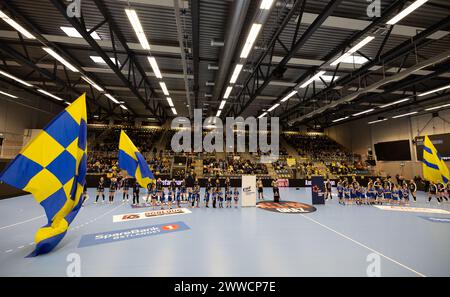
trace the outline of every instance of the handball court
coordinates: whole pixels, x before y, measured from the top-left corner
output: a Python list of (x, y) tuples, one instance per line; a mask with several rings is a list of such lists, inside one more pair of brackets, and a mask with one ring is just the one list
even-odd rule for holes
[[(129, 203), (122, 204), (117, 195), (115, 204), (93, 204), (96, 189), (88, 189), (90, 198), (73, 223), (64, 239), (51, 253), (32, 258), (25, 258), (34, 249), (33, 238), (37, 229), (47, 223), (43, 210), (29, 195), (0, 201), (0, 276), (66, 276), (68, 254), (77, 253), (81, 260), (81, 276), (283, 276), (367, 276), (368, 267), (374, 259), (372, 253), (379, 255), (381, 276), (450, 276), (450, 226), (449, 222), (430, 221), (425, 218), (450, 218), (450, 214), (403, 212), (383, 210), (371, 206), (339, 205), (336, 196), (325, 205), (316, 205), (317, 211), (305, 214), (287, 214), (272, 212), (256, 208), (190, 209), (193, 213), (127, 222), (113, 222), (113, 215), (147, 211), (152, 208), (133, 209)], [(84, 247), (78, 247), (82, 235), (183, 221), (190, 229), (183, 231)], [(311, 204), (310, 189), (280, 188), (281, 199)], [(419, 192), (417, 203), (411, 202), (412, 207), (438, 208), (450, 212), (450, 205), (445, 203), (440, 205), (435, 201), (426, 204), (424, 192)], [(272, 199), (272, 190), (265, 188), (265, 199)]]

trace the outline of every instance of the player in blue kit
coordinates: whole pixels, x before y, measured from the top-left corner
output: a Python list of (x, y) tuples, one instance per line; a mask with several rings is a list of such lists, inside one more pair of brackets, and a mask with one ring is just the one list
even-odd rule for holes
[(194, 206), (194, 202), (196, 208), (199, 208), (200, 198), (200, 185), (198, 179), (199, 178), (195, 178), (193, 191), (192, 206), (193, 208)]
[(348, 185), (344, 185), (343, 190), (344, 196), (344, 200), (345, 198), (346, 203), (344, 203), (344, 205), (349, 203), (350, 201), (349, 202), (350, 198), (350, 189)]
[(219, 208), (223, 208), (223, 203), (224, 199), (223, 195), (222, 188), (219, 188), (218, 192), (217, 190), (217, 197), (219, 204), (218, 208), (219, 206)]
[(226, 203), (226, 208), (231, 208), (232, 198), (232, 192), (231, 188), (227, 188), (229, 189), (226, 189), (225, 195)]
[(352, 184), (349, 186), (350, 196), (350, 201), (349, 199), (350, 204), (354, 204), (356, 200), (357, 196), (356, 190)]
[(375, 183), (376, 195), (376, 204), (381, 204), (383, 203), (384, 195), (384, 190), (380, 183)]
[(238, 208), (239, 194), (240, 194), (237, 187), (234, 188), (234, 194), (233, 192), (234, 198), (235, 208)]
[(362, 204), (368, 205), (369, 203), (368, 204), (367, 192), (367, 188), (363, 187), (360, 187), (360, 199)]
[(391, 203), (392, 197), (392, 192), (389, 184), (386, 183), (384, 190), (384, 199), (383, 201), (387, 203)]
[(391, 195), (392, 195), (391, 204), (399, 204), (400, 194), (400, 192), (396, 185), (394, 185), (392, 186)]
[(357, 205), (362, 205), (362, 201), (361, 188), (358, 184), (355, 188), (355, 200)]

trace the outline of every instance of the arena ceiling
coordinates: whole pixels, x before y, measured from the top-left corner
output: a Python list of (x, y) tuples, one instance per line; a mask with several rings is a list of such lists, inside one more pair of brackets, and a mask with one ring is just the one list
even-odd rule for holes
[[(2, 18), (11, 18), (33, 35), (34, 39), (21, 34), (6, 22), (0, 22), (0, 70), (33, 85), (27, 86), (10, 77), (0, 75), (1, 91), (20, 97), (13, 99), (29, 105), (50, 101), (64, 106), (64, 102), (37, 89), (42, 89), (69, 102), (87, 91), (90, 117), (95, 119), (152, 120), (163, 122), (175, 115), (160, 83), (164, 81), (178, 115), (193, 116), (193, 108), (202, 108), (204, 116), (215, 116), (221, 107), (220, 116), (260, 116), (265, 114), (279, 117), (286, 126), (304, 125), (321, 128), (363, 117), (373, 120), (389, 115), (421, 111), (450, 100), (448, 89), (422, 96), (425, 92), (450, 85), (450, 5), (447, 0), (430, 0), (393, 25), (386, 23), (416, 1), (381, 0), (381, 16), (369, 17), (367, 12), (368, 2), (364, 0), (276, 0), (269, 9), (261, 9), (262, 0), (191, 0), (81, 0), (81, 17), (71, 17), (66, 10), (72, 1), (54, 0), (0, 0)], [(150, 49), (138, 37), (125, 9), (136, 13)], [(245, 59), (242, 54), (254, 23), (262, 26)], [(370, 41), (343, 62), (332, 66), (334, 61), (363, 41)], [(59, 61), (43, 47), (51, 49), (74, 67), (75, 72)], [(237, 63), (243, 66), (235, 82), (231, 83)], [(155, 59), (161, 74), (149, 64), (149, 56)], [(69, 37), (61, 27), (70, 29), (79, 37)], [(308, 84), (308, 80), (319, 72), (324, 75)], [(293, 96), (280, 103), (289, 93)]]

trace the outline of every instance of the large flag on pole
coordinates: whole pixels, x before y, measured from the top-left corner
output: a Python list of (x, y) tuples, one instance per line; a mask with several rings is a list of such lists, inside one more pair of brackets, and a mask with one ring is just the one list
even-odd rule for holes
[(119, 144), (119, 169), (126, 170), (129, 175), (134, 177), (137, 181), (141, 187), (146, 188), (149, 183), (154, 182), (155, 179), (145, 159), (124, 131), (122, 129)]
[(425, 136), (424, 142), (423, 161), (423, 173), (425, 180), (432, 181), (436, 183), (440, 182), (447, 183), (450, 179), (449, 170), (444, 161), (441, 157), (439, 153), (434, 146), (428, 136)]
[(36, 249), (28, 256), (34, 256), (50, 252), (64, 237), (71, 223), (77, 214), (83, 202), (81, 198), (85, 181), (86, 171), (87, 122), (85, 93), (70, 105), (54, 119), (27, 145), (22, 150), (0, 175), (0, 180), (10, 185), (31, 193), (35, 199), (44, 209), (48, 220), (47, 224), (39, 229), (35, 235)]

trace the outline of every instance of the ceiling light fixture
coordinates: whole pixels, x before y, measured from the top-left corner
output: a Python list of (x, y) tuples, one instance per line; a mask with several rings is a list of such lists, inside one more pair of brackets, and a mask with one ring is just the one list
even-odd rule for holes
[(144, 32), (138, 16), (135, 10), (133, 9), (125, 9), (126, 14), (134, 30), (141, 45), (144, 50), (150, 50), (150, 45)]
[(408, 15), (421, 6), (429, 0), (417, 0), (409, 6), (403, 10), (398, 14), (387, 22), (388, 25), (393, 25), (395, 24)]
[(254, 23), (251, 28), (248, 36), (247, 37), (245, 44), (240, 55), (241, 58), (247, 58), (259, 33), (261, 29), (262, 25), (263, 24), (255, 23)]
[(52, 49), (47, 47), (43, 47), (42, 49), (52, 56), (61, 63), (68, 68), (73, 72), (79, 72), (78, 69), (71, 64), (61, 56), (53, 50)]
[(30, 39), (35, 39), (37, 38), (33, 35), (27, 30), (12, 19), (2, 11), (0, 9), (0, 18), (2, 19), (12, 27), (16, 30), (18, 31), (27, 38)]
[(345, 60), (349, 57), (374, 39), (376, 38), (373, 36), (367, 36), (367, 37), (357, 44), (344, 54), (330, 64), (330, 66), (335, 66)]

